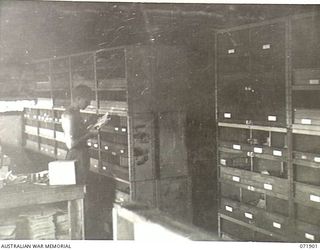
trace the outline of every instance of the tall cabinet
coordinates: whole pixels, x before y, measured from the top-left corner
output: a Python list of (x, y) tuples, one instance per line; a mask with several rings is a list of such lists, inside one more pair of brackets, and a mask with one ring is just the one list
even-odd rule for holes
[(247, 25), (219, 31), (216, 36), (217, 48), (216, 68), (217, 72), (216, 82), (218, 131), (218, 148), (219, 192), (220, 196), (218, 217), (219, 223), (219, 233), (222, 238), (255, 241), (286, 241), (315, 242), (319, 240), (319, 205), (320, 201), (319, 176), (319, 166), (318, 120), (320, 116), (318, 96), (320, 75), (319, 74), (319, 17), (316, 12), (252, 25)]
[(158, 208), (180, 218), (191, 221), (192, 214), (191, 197), (191, 187), (185, 142), (185, 127), (186, 118), (185, 105), (187, 100), (185, 94), (188, 88), (188, 68), (184, 50), (176, 47), (162, 46), (144, 46), (140, 45), (112, 48), (44, 60), (35, 63), (34, 85), (39, 97), (51, 97), (53, 109), (37, 108), (25, 108), (24, 119), (25, 123), (24, 130), (26, 148), (38, 151), (57, 159), (63, 159), (67, 151), (63, 141), (63, 133), (61, 125), (61, 115), (71, 100), (71, 89), (77, 85), (82, 84), (92, 87), (94, 98), (86, 110), (81, 111), (84, 119), (88, 124), (109, 111), (111, 120), (100, 129), (98, 136), (87, 141), (90, 153), (90, 170), (97, 174), (110, 177), (116, 182), (117, 197), (118, 201), (136, 201)]

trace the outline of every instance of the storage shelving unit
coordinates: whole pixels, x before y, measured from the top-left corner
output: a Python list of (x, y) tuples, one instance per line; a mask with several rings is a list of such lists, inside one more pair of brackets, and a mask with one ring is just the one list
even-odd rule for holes
[(318, 101), (319, 87), (319, 14), (309, 13), (250, 25), (219, 31), (216, 38), (218, 55), (216, 59), (217, 68), (216, 87), (218, 106), (216, 113), (218, 121), (218, 161), (220, 198), (219, 225), (219, 233), (222, 238), (229, 239), (260, 241), (284, 241), (315, 242), (319, 241), (319, 173), (319, 149), (317, 141), (319, 134), (318, 117), (320, 117)]
[[(175, 47), (163, 46), (126, 46), (83, 53), (43, 60), (35, 64), (35, 82), (45, 82), (45, 88), (40, 83), (38, 91), (48, 90), (47, 94), (53, 101), (53, 109), (33, 108), (25, 109), (24, 116), (24, 131), (26, 148), (40, 152), (57, 159), (64, 159), (66, 152), (66, 148), (63, 142), (63, 132), (61, 126), (61, 115), (70, 102), (71, 98), (71, 89), (78, 84), (84, 84), (92, 88), (94, 97), (87, 109), (82, 111), (83, 119), (89, 123), (109, 111), (111, 121), (102, 127), (97, 137), (87, 141), (90, 155), (90, 170), (97, 174), (111, 177), (116, 181), (117, 197), (120, 201), (138, 201), (161, 209), (184, 219), (191, 220), (192, 209), (191, 202), (191, 188), (185, 143), (185, 125), (186, 117), (184, 108), (186, 102), (184, 93), (188, 82), (185, 54), (183, 50)], [(44, 80), (36, 77), (41, 75)], [(41, 69), (41, 74), (36, 70)]]

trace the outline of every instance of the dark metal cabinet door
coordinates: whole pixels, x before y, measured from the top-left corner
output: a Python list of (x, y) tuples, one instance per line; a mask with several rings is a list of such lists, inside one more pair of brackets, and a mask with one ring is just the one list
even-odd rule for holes
[(293, 68), (319, 68), (320, 66), (320, 16), (314, 16), (312, 17), (308, 17), (295, 20), (292, 21), (292, 58)]
[(255, 27), (250, 30), (250, 56), (251, 60), (250, 65), (253, 72), (261, 73), (273, 71), (283, 71), (280, 69), (284, 68), (285, 50), (285, 23), (276, 23), (267, 25)]
[(218, 68), (219, 74), (230, 74), (248, 72), (249, 68), (249, 34), (248, 30), (239, 30), (241, 31), (226, 32), (219, 34), (218, 39), (218, 51), (219, 61)]
[(284, 78), (276, 74), (272, 74), (268, 75), (252, 75), (251, 81), (251, 89), (252, 93), (249, 97), (250, 114), (250, 118), (255, 124), (268, 125), (285, 125), (286, 118), (285, 111), (285, 83)]
[(219, 83), (218, 92), (219, 121), (245, 122), (248, 118), (247, 113), (249, 111), (248, 102), (249, 101), (248, 96), (248, 91), (246, 91), (249, 85), (249, 80), (248, 76), (243, 76), (239, 77), (221, 77)]

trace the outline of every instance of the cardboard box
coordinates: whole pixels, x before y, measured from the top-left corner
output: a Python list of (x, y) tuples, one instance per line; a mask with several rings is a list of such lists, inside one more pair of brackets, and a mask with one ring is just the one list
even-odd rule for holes
[(52, 161), (54, 162), (49, 162), (48, 166), (49, 172), (49, 184), (52, 185), (75, 185), (77, 182), (77, 174), (76, 167), (77, 169), (76, 161)]

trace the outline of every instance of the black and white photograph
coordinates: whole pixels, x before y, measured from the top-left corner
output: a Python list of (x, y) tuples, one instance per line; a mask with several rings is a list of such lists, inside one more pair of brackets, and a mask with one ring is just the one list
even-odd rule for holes
[(113, 247), (122, 242), (185, 243), (203, 242), (232, 244), (243, 243), (295, 243), (294, 248), (317, 248), (320, 241), (320, 4), (198, 2), (148, 2), (0, 0), (0, 248), (7, 249), (43, 248), (77, 249), (82, 244), (92, 248)]

